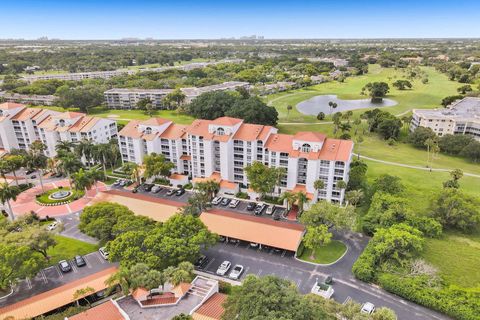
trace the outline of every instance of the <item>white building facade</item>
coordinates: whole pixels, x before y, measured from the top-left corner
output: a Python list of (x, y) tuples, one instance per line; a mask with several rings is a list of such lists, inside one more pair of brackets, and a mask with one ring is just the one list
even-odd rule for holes
[[(300, 132), (295, 135), (278, 134), (275, 127), (243, 123), (241, 119), (224, 117), (213, 120), (196, 120), (189, 126), (178, 125), (163, 119), (150, 119), (146, 121), (132, 121), (119, 132), (119, 142), (123, 161), (142, 163), (144, 156), (152, 152), (164, 154), (168, 160), (174, 163), (175, 167), (173, 171), (177, 174), (189, 176), (194, 182), (206, 179), (213, 179), (219, 182), (222, 189), (234, 192), (248, 187), (248, 180), (243, 169), (257, 160), (270, 167), (281, 167), (286, 169), (287, 173), (276, 192), (293, 191), (304, 191), (313, 202), (322, 199), (341, 203), (344, 198), (344, 190), (337, 188), (336, 184), (340, 180), (347, 182), (353, 147), (353, 141), (327, 138), (324, 134), (309, 132)], [(321, 190), (315, 190), (314, 183), (318, 179), (323, 180), (325, 187)]]

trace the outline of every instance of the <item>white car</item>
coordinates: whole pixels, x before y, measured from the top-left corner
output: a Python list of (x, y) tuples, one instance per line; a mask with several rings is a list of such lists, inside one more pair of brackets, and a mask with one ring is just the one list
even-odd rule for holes
[(220, 203), (223, 199), (222, 197), (216, 197), (212, 200), (212, 204), (215, 205), (219, 205)]
[(375, 311), (375, 307), (374, 304), (370, 303), (371, 302), (367, 302), (363, 304), (361, 309), (361, 313), (371, 314)]
[(235, 199), (231, 201), (229, 205), (230, 208), (236, 208), (238, 205), (240, 201)]
[(108, 260), (109, 256), (109, 253), (107, 252), (105, 247), (101, 247), (99, 250), (100, 255), (106, 260)]
[(238, 280), (242, 273), (244, 269), (245, 268), (241, 265), (235, 265), (231, 272), (230, 271), (229, 278), (233, 279)]
[(218, 268), (216, 272), (217, 275), (224, 276), (226, 275), (231, 266), (231, 262), (229, 261), (224, 261)]
[(269, 206), (268, 206), (265, 213), (268, 215), (272, 215), (276, 208), (275, 205), (271, 205)]
[(162, 188), (162, 187), (158, 185), (154, 185), (156, 186), (152, 187), (151, 191), (149, 192), (154, 193), (158, 193)]
[(53, 222), (47, 226), (47, 230), (49, 231), (53, 231), (58, 226), (58, 222), (56, 221), (54, 222)]

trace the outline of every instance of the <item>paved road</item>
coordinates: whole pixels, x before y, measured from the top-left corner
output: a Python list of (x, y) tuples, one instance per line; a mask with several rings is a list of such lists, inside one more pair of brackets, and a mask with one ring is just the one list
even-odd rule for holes
[(88, 265), (78, 268), (71, 259), (70, 262), (73, 270), (64, 274), (59, 268), (57, 264), (41, 270), (34, 278), (22, 280), (14, 287), (13, 294), (0, 300), (0, 307), (3, 307), (45, 292), (103, 270), (115, 265), (103, 259), (97, 251), (96, 251), (84, 256), (87, 264)]
[(63, 236), (72, 238), (83, 241), (88, 243), (97, 244), (98, 242), (96, 239), (82, 233), (78, 228), (79, 222), (80, 224), (79, 217), (79, 213), (75, 213), (73, 214), (69, 214), (64, 216), (56, 217), (56, 220), (63, 224), (63, 230), (59, 233)]
[(243, 265), (245, 269), (241, 279), (248, 274), (253, 274), (258, 276), (273, 275), (290, 280), (297, 285), (300, 292), (309, 293), (317, 278), (322, 281), (327, 275), (332, 275), (334, 279), (333, 287), (335, 291), (333, 298), (340, 303), (352, 299), (360, 303), (371, 302), (378, 307), (385, 306), (395, 310), (400, 320), (422, 319), (429, 320), (441, 320), (449, 318), (436, 312), (420, 306), (388, 293), (376, 286), (364, 283), (355, 279), (351, 273), (351, 266), (369, 240), (355, 234), (340, 237), (347, 243), (349, 250), (345, 256), (336, 264), (329, 266), (318, 266), (298, 261), (293, 257), (293, 253), (283, 252), (274, 252), (270, 250), (262, 250), (258, 248), (252, 248), (246, 243), (233, 244), (221, 243), (205, 251), (210, 260), (202, 271), (213, 274), (221, 263), (225, 260), (231, 261), (232, 265), (239, 264)]

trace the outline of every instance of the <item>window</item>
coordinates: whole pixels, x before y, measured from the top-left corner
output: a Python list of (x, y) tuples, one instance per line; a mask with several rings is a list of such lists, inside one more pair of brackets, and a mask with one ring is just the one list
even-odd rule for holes
[(305, 144), (302, 145), (301, 150), (303, 152), (310, 152), (311, 147), (310, 145), (305, 143)]
[(217, 135), (225, 135), (225, 132), (223, 128), (218, 128), (216, 131)]
[(152, 128), (151, 127), (147, 127), (145, 130), (146, 135), (147, 134), (151, 134), (152, 132)]

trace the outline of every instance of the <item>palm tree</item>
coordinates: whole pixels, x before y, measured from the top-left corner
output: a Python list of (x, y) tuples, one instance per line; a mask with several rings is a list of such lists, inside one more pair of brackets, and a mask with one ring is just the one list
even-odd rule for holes
[(316, 180), (313, 185), (316, 190), (320, 190), (324, 188), (325, 186), (325, 184), (323, 180)]
[(211, 201), (211, 200), (219, 190), (220, 189), (220, 185), (217, 181), (209, 179), (208, 181), (196, 183), (195, 188), (201, 192), (203, 192), (208, 196), (208, 200)]
[(57, 172), (57, 160), (54, 158), (48, 158), (47, 161), (47, 169), (51, 172)]
[(101, 180), (105, 179), (104, 173), (97, 168), (93, 168), (89, 170), (88, 173), (92, 179), (93, 179), (96, 191), (96, 194), (98, 194), (98, 190), (97, 183), (100, 179)]
[(20, 192), (19, 188), (10, 186), (9, 184), (5, 182), (6, 183), (0, 183), (0, 200), (3, 204), (3, 205), (7, 204), (9, 210), (8, 214), (12, 222), (15, 218), (12, 208), (11, 207), (10, 200), (16, 201), (17, 196)]
[(48, 162), (48, 158), (45, 156), (44, 152), (47, 147), (41, 141), (37, 140), (32, 143), (29, 151), (27, 155), (26, 160), (27, 166), (34, 170), (39, 170), (39, 181), (41, 185), (42, 191), (44, 193), (43, 176), (43, 171), (47, 166)]
[(356, 207), (359, 202), (360, 202), (364, 195), (363, 191), (360, 189), (356, 190), (347, 191), (346, 196), (347, 201), (355, 207)]
[(85, 195), (87, 195), (87, 191), (94, 185), (94, 180), (91, 175), (87, 172), (85, 172), (81, 167), (80, 170), (72, 175), (72, 179), (74, 183), (75, 187), (76, 190), (80, 190), (84, 189), (85, 191)]
[(306, 193), (302, 191), (296, 193), (297, 202), (299, 209), (299, 214), (303, 213), (304, 209), (304, 204), (308, 201), (308, 197)]
[(25, 157), (22, 155), (11, 155), (6, 157), (6, 164), (9, 171), (10, 173), (11, 171), (14, 176), (15, 180), (17, 186), (19, 186), (19, 183), (17, 178), (16, 171), (20, 169), (21, 167), (25, 165)]
[(293, 106), (292, 105), (288, 105), (287, 108), (287, 119), (289, 115), (289, 113), (293, 108)]
[(75, 154), (82, 159), (85, 159), (85, 163), (90, 164), (92, 157), (93, 144), (90, 140), (84, 139), (83, 139), (75, 145), (74, 150)]
[(110, 293), (115, 289), (117, 285), (120, 286), (121, 290), (124, 295), (128, 295), (130, 293), (131, 285), (130, 281), (129, 280), (129, 274), (128, 270), (122, 267), (120, 267), (120, 269), (115, 273), (110, 276), (105, 282), (105, 284), (110, 288), (107, 290), (109, 294)]
[(111, 149), (109, 145), (110, 144), (96, 144), (92, 150), (92, 154), (95, 161), (102, 163), (104, 173), (105, 177), (107, 174), (106, 167), (107, 159), (109, 155)]
[(295, 193), (288, 191), (284, 191), (280, 196), (280, 200), (282, 201), (286, 201), (287, 203), (287, 210), (290, 210), (297, 198)]
[(345, 189), (347, 186), (346, 182), (343, 180), (338, 180), (336, 183), (336, 187), (341, 190)]
[(88, 304), (90, 307), (91, 305), (91, 304), (87, 297), (88, 296), (96, 292), (92, 287), (88, 287), (87, 285), (87, 287), (76, 290), (73, 295), (73, 299), (77, 301), (77, 305), (79, 306), (79, 301), (80, 299), (84, 299)]
[(72, 184), (71, 179), (71, 175), (75, 172), (77, 172), (81, 167), (82, 169), (82, 164), (78, 158), (73, 154), (73, 153), (70, 152), (63, 154), (61, 158), (59, 158), (60, 164), (59, 162), (59, 166), (63, 172), (67, 175), (70, 185), (71, 186)]
[(138, 164), (134, 162), (125, 162), (123, 166), (122, 167), (122, 171), (126, 173), (132, 180), (136, 181), (139, 186), (140, 184), (140, 169)]
[(57, 153), (68, 152), (72, 152), (73, 148), (75, 147), (75, 143), (71, 141), (67, 141), (58, 141), (55, 147), (55, 149)]
[(0, 174), (4, 180), (4, 182), (7, 182), (6, 178), (6, 174), (10, 172), (9, 164), (8, 164), (6, 160), (2, 159), (0, 161)]

